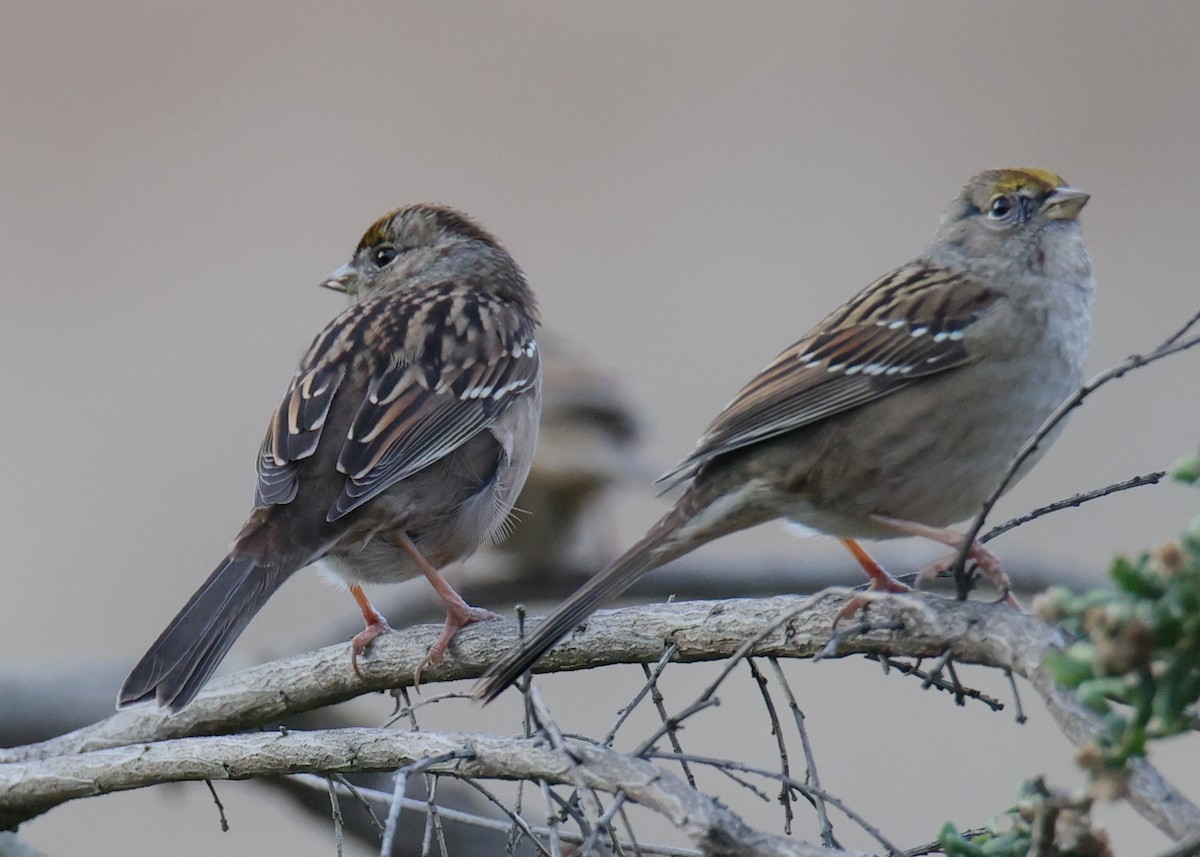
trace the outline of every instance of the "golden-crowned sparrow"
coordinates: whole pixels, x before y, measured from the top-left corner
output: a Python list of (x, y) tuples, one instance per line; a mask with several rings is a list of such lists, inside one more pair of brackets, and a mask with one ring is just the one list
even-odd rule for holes
[[(1089, 197), (1046, 170), (1005, 168), (976, 175), (947, 209), (931, 246), (923, 255), (877, 280), (825, 319), (754, 378), (715, 419), (692, 454), (664, 479), (691, 482), (673, 508), (636, 544), (589, 581), (494, 666), (476, 690), (478, 698), (493, 699), (586, 615), (650, 570), (720, 536), (781, 516), (842, 538), (879, 590), (904, 591), (853, 539), (918, 534), (961, 548), (962, 536), (943, 528), (976, 512), (997, 485), (1006, 466), (1047, 417), (1080, 383), (1089, 340), (1094, 278), (1077, 217)], [(1007, 593), (1007, 580), (994, 556), (975, 543), (969, 553)]]
[(385, 215), (367, 230), (351, 259), (323, 284), (349, 294), (354, 302), (314, 339), (274, 415), (259, 453), (255, 507), (228, 554), (132, 670), (118, 696), (120, 706), (151, 698), (177, 711), (189, 703), (258, 610), (289, 575), (317, 561), (348, 584), (368, 625), (353, 641), (353, 657), (389, 626), (367, 599), (360, 584), (398, 581), (424, 573), (446, 605), (446, 626), (427, 659), (437, 663), (459, 627), (495, 615), (467, 605), (437, 572), (440, 568), (470, 555), (502, 526), (527, 475), (535, 446), (540, 406), (540, 359), (534, 338), (538, 317), (535, 299), (519, 267), (493, 236), (459, 212), (438, 205), (413, 205)]

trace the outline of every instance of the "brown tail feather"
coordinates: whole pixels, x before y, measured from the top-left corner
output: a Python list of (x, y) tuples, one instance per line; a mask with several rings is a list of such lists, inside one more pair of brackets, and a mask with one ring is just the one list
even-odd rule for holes
[(731, 530), (719, 524), (686, 532), (685, 527), (710, 503), (694, 483), (672, 510), (665, 515), (641, 540), (602, 570), (572, 595), (539, 624), (531, 635), (515, 646), (486, 672), (474, 689), (473, 697), (486, 703), (494, 699), (528, 670), (556, 643), (603, 603), (624, 591), (644, 574)]
[(281, 565), (262, 565), (252, 557), (231, 555), (224, 560), (175, 617), (130, 673), (118, 695), (118, 708), (151, 698), (174, 712), (181, 710), (193, 699), (253, 617), (284, 581), (303, 564), (292, 562)]

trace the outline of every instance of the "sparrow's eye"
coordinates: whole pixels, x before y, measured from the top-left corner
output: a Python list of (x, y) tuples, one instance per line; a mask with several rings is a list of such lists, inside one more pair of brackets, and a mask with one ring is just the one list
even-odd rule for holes
[(996, 195), (991, 200), (988, 206), (987, 215), (990, 219), (997, 220), (1002, 220), (1008, 217), (1017, 206), (1016, 200), (1012, 196), (1006, 195)]
[(390, 245), (381, 245), (370, 250), (370, 261), (377, 267), (381, 268), (385, 267), (393, 261), (397, 257), (398, 253), (397, 249)]

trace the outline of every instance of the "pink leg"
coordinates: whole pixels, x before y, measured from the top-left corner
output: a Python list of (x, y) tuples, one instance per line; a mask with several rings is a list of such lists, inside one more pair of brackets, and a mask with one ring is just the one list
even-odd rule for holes
[[(854, 539), (842, 538), (840, 540), (854, 556), (870, 580), (869, 591), (877, 591), (903, 593), (912, 591), (910, 587), (896, 580), (884, 569)], [(835, 617), (833, 625), (835, 628), (840, 621), (855, 614), (869, 603), (868, 598), (857, 596), (850, 599)]]
[(352, 584), (349, 589), (358, 604), (363, 615), (366, 625), (365, 629), (352, 639), (352, 666), (356, 674), (361, 678), (363, 674), (359, 667), (358, 658), (374, 639), (383, 634), (390, 633), (391, 629), (385, 618), (374, 608), (360, 585)]
[[(1022, 609), (1011, 593), (1011, 581), (1003, 569), (997, 556), (983, 547), (979, 542), (973, 542), (966, 555), (978, 564), (980, 570), (1003, 594), (999, 600), (1017, 609)], [(963, 535), (948, 529), (932, 527), (922, 524), (880, 515), (871, 515), (872, 519), (908, 534), (929, 539), (961, 550), (965, 540)], [(917, 585), (935, 578), (953, 564), (956, 554), (934, 562), (922, 569), (917, 578)]]
[(401, 546), (429, 581), (445, 606), (447, 615), (442, 633), (419, 665), (416, 672), (414, 685), (419, 685), (421, 673), (426, 666), (440, 664), (452, 640), (463, 627), (478, 622), (504, 618), (488, 610), (471, 606), (460, 596), (429, 562), (407, 535), (401, 535), (399, 542)]

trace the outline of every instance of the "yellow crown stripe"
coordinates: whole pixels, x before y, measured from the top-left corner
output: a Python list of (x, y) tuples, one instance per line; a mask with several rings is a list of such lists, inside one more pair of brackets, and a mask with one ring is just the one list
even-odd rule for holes
[(1058, 175), (1046, 170), (1035, 168), (1009, 168), (999, 171), (994, 185), (997, 192), (1012, 192), (1030, 189), (1042, 192), (1048, 192), (1067, 183)]

